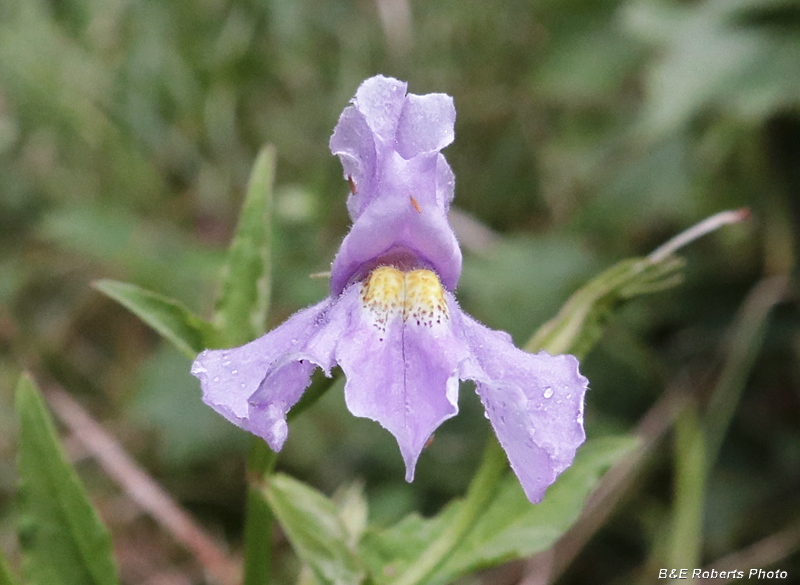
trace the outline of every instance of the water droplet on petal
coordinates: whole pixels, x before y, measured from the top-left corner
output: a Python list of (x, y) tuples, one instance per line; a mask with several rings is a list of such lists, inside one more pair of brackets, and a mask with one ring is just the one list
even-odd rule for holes
[(546, 387), (543, 394), (545, 399), (550, 399), (553, 395), (553, 390), (550, 386)]
[(238, 374), (238, 370), (237, 369), (233, 369), (235, 370), (232, 370), (232, 374)]
[(213, 380), (214, 382), (218, 382), (220, 381), (220, 377), (219, 376), (215, 376)]

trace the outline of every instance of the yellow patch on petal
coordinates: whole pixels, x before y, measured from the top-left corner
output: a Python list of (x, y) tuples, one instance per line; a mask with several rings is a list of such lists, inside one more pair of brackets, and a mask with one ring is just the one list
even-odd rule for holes
[(368, 278), (362, 287), (362, 303), (369, 309), (386, 313), (391, 313), (402, 310), (405, 297), (405, 272), (389, 267), (379, 267), (371, 272)]
[(392, 267), (383, 266), (373, 270), (362, 286), (361, 299), (364, 307), (370, 315), (374, 325), (380, 332), (385, 332), (387, 323), (393, 316), (401, 316), (405, 323), (431, 327), (435, 324), (440, 324), (449, 319), (448, 307), (443, 288), (436, 274), (430, 270), (418, 269), (407, 273)]
[(440, 323), (449, 317), (444, 291), (436, 274), (431, 271), (419, 269), (410, 272), (405, 275), (405, 287), (404, 320), (413, 321), (420, 325), (424, 324), (431, 326), (435, 323)]

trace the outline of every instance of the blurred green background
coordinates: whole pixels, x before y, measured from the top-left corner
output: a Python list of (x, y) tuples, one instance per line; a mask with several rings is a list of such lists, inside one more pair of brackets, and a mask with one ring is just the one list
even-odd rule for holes
[[(247, 436), (202, 405), (189, 362), (131, 314), (89, 287), (98, 277), (124, 280), (175, 297), (200, 314), (209, 315), (220, 261), (235, 223), (253, 158), (264, 142), (277, 147), (272, 326), (327, 293), (327, 281), (308, 276), (327, 269), (348, 226), (341, 168), (326, 146), (339, 114), (362, 80), (379, 72), (407, 80), (412, 93), (446, 92), (454, 97), (458, 114), (455, 143), (444, 151), (456, 174), (457, 229), (466, 254), (458, 296), (465, 309), (492, 328), (508, 330), (520, 345), (587, 279), (621, 258), (647, 253), (680, 230), (721, 209), (749, 206), (754, 219), (726, 229), (687, 248), (688, 270), (684, 286), (626, 305), (581, 368), (591, 381), (586, 420), (590, 436), (628, 431), (666, 389), (679, 386), (703, 403), (722, 378), (738, 313), (755, 284), (767, 276), (794, 276), (800, 201), (800, 3), (795, 0), (413, 0), (1, 0), (0, 5), (0, 546), (14, 558), (13, 497), (15, 493), (13, 387), (22, 368), (69, 390), (187, 508), (234, 551), (240, 545)], [(763, 326), (737, 329), (754, 362), (738, 361), (742, 398), (708, 483), (701, 560), (704, 565), (792, 525), (800, 543), (800, 321), (792, 286)], [(415, 509), (430, 513), (465, 488), (489, 428), (470, 386), (462, 388), (461, 415), (443, 425), (418, 465), (415, 484), (407, 486), (395, 442), (376, 424), (349, 416), (337, 387), (294, 425), (278, 466), (330, 493), (352, 478), (364, 478), (374, 521), (388, 523)], [(665, 441), (614, 514), (562, 577), (562, 583), (651, 583), (666, 561), (672, 501), (672, 445)], [(171, 583), (204, 583), (197, 567), (153, 522), (127, 507), (117, 487), (77, 451), (78, 467), (111, 529), (125, 584), (156, 583), (154, 575), (173, 575)], [(277, 563), (287, 580), (294, 569), (284, 540)], [(798, 578), (800, 561), (796, 553), (777, 564)]]

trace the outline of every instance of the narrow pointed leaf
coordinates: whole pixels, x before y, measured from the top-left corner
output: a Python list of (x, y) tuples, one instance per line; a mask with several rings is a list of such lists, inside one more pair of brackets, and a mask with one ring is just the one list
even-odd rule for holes
[(93, 286), (104, 294), (126, 307), (154, 329), (183, 353), (193, 359), (203, 349), (217, 346), (217, 335), (212, 325), (194, 314), (177, 301), (131, 284), (110, 280), (101, 280), (93, 283)]
[[(248, 188), (235, 235), (229, 249), (223, 272), (221, 294), (218, 300), (214, 322), (226, 346), (237, 346), (253, 339), (264, 332), (270, 297), (270, 253), (272, 190), (275, 162), (275, 149), (267, 145), (259, 153), (250, 176)], [(245, 535), (245, 551), (243, 585), (261, 585), (270, 581), (271, 563), (270, 545), (272, 530), (272, 514), (256, 483), (248, 487)], [(248, 465), (248, 475), (259, 480), (270, 475), (276, 457), (260, 438), (252, 443)]]
[(270, 258), (271, 216), (275, 162), (275, 149), (268, 145), (261, 150), (254, 165), (236, 232), (230, 246), (226, 263), (223, 272), (221, 294), (218, 300), (214, 323), (224, 333), (227, 345), (239, 345), (253, 339), (264, 332), (270, 297)]
[(606, 270), (572, 295), (557, 316), (543, 325), (525, 346), (526, 351), (535, 352), (544, 349), (553, 354), (571, 353), (581, 359), (597, 342), (602, 334), (603, 326), (617, 305), (630, 298), (663, 290), (679, 284), (682, 280), (683, 259), (671, 255), (659, 261), (654, 261), (648, 258), (636, 258), (624, 260)]
[(23, 376), (18, 384), (16, 394), (16, 406), (20, 421), (18, 464), (20, 517), (18, 530), (23, 559), (23, 575), (28, 585), (114, 585), (118, 583), (109, 534), (96, 514), (76, 473), (67, 461), (51, 418), (37, 389), (30, 378)]
[(281, 474), (276, 474), (269, 479), (264, 494), (301, 561), (310, 568), (318, 582), (325, 585), (357, 585), (364, 580), (365, 572), (356, 553), (348, 544), (351, 536), (342, 520), (334, 503), (319, 492), (296, 480)]
[[(592, 439), (579, 449), (575, 461), (549, 489), (543, 501), (537, 505), (530, 504), (515, 477), (509, 474), (502, 482), (497, 494), (465, 538), (426, 581), (426, 585), (446, 584), (462, 575), (509, 560), (526, 557), (548, 548), (577, 520), (587, 496), (594, 488), (607, 468), (634, 448), (637, 442), (629, 436)], [(424, 519), (416, 515), (409, 516), (393, 527), (379, 532), (367, 532), (361, 543), (361, 553), (376, 584), (392, 583), (392, 575), (403, 573), (442, 532), (457, 514), (461, 501), (450, 505), (433, 519)]]

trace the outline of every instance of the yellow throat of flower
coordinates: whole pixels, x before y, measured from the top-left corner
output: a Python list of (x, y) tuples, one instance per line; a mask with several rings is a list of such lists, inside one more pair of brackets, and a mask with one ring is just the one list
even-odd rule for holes
[(443, 288), (436, 274), (430, 270), (420, 269), (404, 272), (393, 267), (383, 266), (373, 270), (362, 286), (361, 297), (363, 306), (370, 314), (376, 327), (383, 332), (390, 317), (401, 316), (405, 323), (430, 327), (444, 322), (450, 318)]

